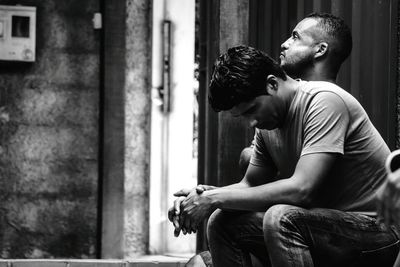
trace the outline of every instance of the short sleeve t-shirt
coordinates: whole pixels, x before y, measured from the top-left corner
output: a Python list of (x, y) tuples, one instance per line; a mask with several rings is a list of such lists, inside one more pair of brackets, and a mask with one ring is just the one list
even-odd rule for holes
[(274, 164), (278, 170), (278, 178), (288, 178), (293, 175), (298, 161), (301, 156), (314, 153), (336, 153), (340, 155), (328, 175), (317, 190), (316, 201), (319, 207), (336, 209), (346, 211), (360, 212), (371, 215), (375, 214), (374, 194), (385, 178), (384, 162), (390, 151), (382, 138), (369, 119), (365, 111), (357, 100), (353, 96), (334, 84), (327, 82), (311, 82), (299, 81), (299, 86), (291, 104), (282, 127), (272, 130), (265, 130), (257, 129), (254, 142), (254, 149), (250, 164), (263, 167), (267, 164)]

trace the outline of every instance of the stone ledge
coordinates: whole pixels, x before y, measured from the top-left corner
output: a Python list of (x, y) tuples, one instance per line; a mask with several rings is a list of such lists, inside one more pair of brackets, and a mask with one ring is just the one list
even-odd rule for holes
[(0, 267), (184, 267), (185, 263), (188, 261), (189, 257), (164, 256), (162, 255), (150, 255), (146, 256), (141, 256), (135, 259), (119, 260), (91, 259), (80, 260), (78, 259), (0, 259)]

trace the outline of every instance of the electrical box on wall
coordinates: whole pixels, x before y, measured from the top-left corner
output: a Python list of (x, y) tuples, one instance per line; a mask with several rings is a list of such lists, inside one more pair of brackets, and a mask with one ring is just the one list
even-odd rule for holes
[(36, 31), (36, 7), (26, 6), (10, 6), (0, 5), (0, 60), (12, 61), (33, 62), (35, 61)]

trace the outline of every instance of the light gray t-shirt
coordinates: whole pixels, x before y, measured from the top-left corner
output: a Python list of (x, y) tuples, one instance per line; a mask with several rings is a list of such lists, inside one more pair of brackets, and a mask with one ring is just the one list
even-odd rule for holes
[(311, 82), (299, 81), (299, 86), (290, 106), (286, 119), (282, 127), (272, 130), (263, 130), (257, 129), (255, 137), (253, 154), (250, 163), (257, 166), (264, 166), (268, 164), (274, 164), (278, 170), (278, 178), (288, 178), (292, 176), (299, 158), (304, 155), (321, 152), (328, 153), (336, 153), (340, 154), (328, 176), (317, 190), (317, 207), (330, 208), (346, 211), (360, 212), (371, 215), (375, 214), (374, 194), (385, 178), (384, 162), (390, 151), (382, 138), (369, 119), (365, 111), (357, 100), (344, 90), (334, 84), (326, 82)]

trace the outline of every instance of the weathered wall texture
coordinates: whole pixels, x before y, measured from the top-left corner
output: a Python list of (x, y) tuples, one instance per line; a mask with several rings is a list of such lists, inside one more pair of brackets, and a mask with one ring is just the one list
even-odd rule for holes
[(124, 243), (124, 253), (125, 257), (131, 257), (148, 253), (149, 231), (149, 224), (148, 220), (149, 216), (149, 184), (150, 170), (149, 166), (150, 156), (150, 142), (151, 80), (151, 26), (151, 1), (145, 0), (127, 0), (126, 15), (126, 53), (125, 90), (125, 179), (124, 186), (125, 190)]
[(104, 34), (104, 100), (102, 108), (104, 112), (102, 166), (102, 233), (101, 258), (128, 258), (148, 253), (149, 228), (148, 223), (149, 201), (148, 189), (149, 185), (150, 113), (151, 101), (150, 97), (151, 89), (151, 1), (145, 0), (126, 0), (122, 1), (106, 0), (104, 4), (104, 17), (105, 21)]
[[(1, 63), (0, 70), (0, 258), (54, 258), (66, 257), (79, 258), (96, 257), (98, 158), (98, 115), (99, 81), (99, 33), (94, 30), (92, 24), (93, 13), (99, 10), (99, 0), (72, 0), (68, 1), (48, 0), (19, 0), (18, 4), (37, 7), (37, 35), (36, 62), (29, 64), (15, 64)], [(0, 0), (0, 5), (13, 5), (16, 1)]]

